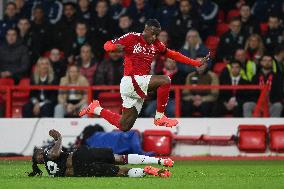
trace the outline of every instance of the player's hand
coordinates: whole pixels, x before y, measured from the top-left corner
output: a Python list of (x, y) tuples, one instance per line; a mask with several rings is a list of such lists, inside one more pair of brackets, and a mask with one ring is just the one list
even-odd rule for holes
[(209, 52), (206, 57), (201, 58), (200, 63), (201, 61), (201, 64), (198, 68), (197, 66), (197, 71), (200, 71), (198, 72), (206, 70), (207, 66), (208, 68), (208, 63), (207, 62), (209, 61), (210, 57), (210, 52)]
[(56, 140), (61, 139), (61, 135), (57, 130), (53, 129), (49, 131), (49, 135), (55, 139), (53, 140)]

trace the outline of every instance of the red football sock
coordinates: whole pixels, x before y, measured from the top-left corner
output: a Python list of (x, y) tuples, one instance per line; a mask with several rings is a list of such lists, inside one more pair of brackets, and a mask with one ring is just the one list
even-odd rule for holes
[(106, 120), (111, 124), (113, 125), (119, 129), (121, 129), (120, 121), (121, 117), (122, 116), (116, 113), (114, 113), (109, 110), (103, 108), (100, 114), (100, 116)]
[(168, 100), (170, 88), (170, 84), (164, 84), (166, 85), (162, 85), (158, 87), (157, 92), (157, 112), (164, 113)]

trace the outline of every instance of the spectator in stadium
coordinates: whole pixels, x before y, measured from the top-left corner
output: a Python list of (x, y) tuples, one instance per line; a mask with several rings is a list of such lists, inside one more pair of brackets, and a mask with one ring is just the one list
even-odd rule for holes
[[(163, 70), (159, 73), (156, 74), (159, 75), (166, 75), (170, 77), (171, 79), (171, 83), (174, 85), (184, 85), (185, 83), (185, 79), (186, 75), (179, 71), (178, 70), (176, 63), (174, 60), (167, 58), (165, 62), (165, 65)], [(174, 117), (175, 115), (175, 98), (173, 90), (172, 92), (170, 92), (169, 98), (165, 112), (168, 117)], [(155, 97), (151, 97), (156, 100), (152, 100), (147, 103), (147, 106), (144, 113), (146, 117), (154, 117), (154, 116), (156, 112), (156, 107), (157, 103), (156, 98), (157, 98), (155, 94)]]
[(32, 15), (33, 19), (31, 23), (31, 31), (36, 34), (39, 38), (39, 39), (38, 43), (40, 44), (40, 48), (38, 50), (40, 54), (42, 54), (46, 51), (50, 49), (53, 42), (52, 37), (52, 32), (53, 26), (51, 26), (49, 22), (45, 18), (44, 10), (42, 6), (38, 5), (36, 6), (35, 6), (32, 12)]
[(234, 17), (230, 20), (229, 27), (229, 31), (225, 32), (220, 38), (220, 41), (217, 50), (217, 60), (220, 61), (227, 62), (232, 58), (235, 51), (239, 48), (243, 48), (245, 41), (245, 33), (244, 35), (241, 31), (241, 22), (239, 18), (238, 17)]
[(261, 22), (266, 22), (269, 16), (269, 15), (273, 14), (277, 14), (278, 15), (281, 11), (282, 4), (282, 0), (256, 0), (253, 6), (252, 11), (253, 15)]
[[(193, 59), (195, 59), (199, 56), (206, 56), (209, 52), (208, 48), (204, 45), (198, 31), (194, 29), (192, 29), (187, 32), (187, 33), (184, 46), (183, 47), (180, 51), (182, 54)], [(186, 74), (188, 74), (191, 72), (196, 70), (196, 68), (190, 65), (182, 64), (183, 63), (178, 63), (178, 69)], [(210, 69), (211, 63), (211, 61), (208, 61), (208, 66)]]
[(115, 34), (116, 37), (118, 37), (130, 32), (134, 32), (135, 30), (133, 26), (133, 21), (131, 17), (130, 19), (130, 16), (126, 14), (122, 15), (121, 15), (118, 20), (118, 27), (119, 27), (117, 32)]
[(194, 29), (198, 30), (199, 28), (200, 23), (201, 19), (197, 13), (189, 0), (181, 0), (179, 6), (179, 10), (178, 15), (176, 15), (173, 19), (170, 24), (169, 31), (168, 29), (171, 39), (174, 39), (171, 44), (172, 48), (173, 48), (177, 50), (181, 48), (184, 41), (184, 38), (189, 30), (194, 28)]
[(110, 3), (109, 12), (113, 19), (117, 21), (121, 16), (125, 14), (127, 10), (126, 8), (122, 6), (121, 1), (122, 0), (110, 0)]
[(136, 1), (132, 1), (131, 5), (128, 8), (126, 13), (133, 19), (133, 25), (135, 25), (135, 31), (139, 31), (143, 30), (146, 20), (147, 20), (153, 17), (154, 15), (154, 11), (152, 7), (150, 5), (148, 1), (142, 0), (134, 0)]
[(247, 35), (256, 34), (254, 33), (260, 34), (260, 22), (252, 15), (251, 14), (251, 10), (249, 5), (245, 4), (243, 4), (240, 9), (240, 17), (242, 24), (242, 33), (246, 34)]
[(78, 0), (77, 3), (78, 1), (77, 8), (77, 19), (79, 20), (83, 20), (87, 23), (90, 23), (91, 19), (92, 15), (93, 17), (90, 5), (90, 0)]
[(0, 22), (0, 40), (3, 40), (8, 29), (13, 28), (15, 28), (18, 20), (17, 12), (17, 8), (15, 3), (13, 2), (8, 2), (5, 8), (5, 9), (2, 21), (1, 19)]
[(82, 75), (86, 77), (90, 85), (93, 85), (93, 78), (95, 74), (97, 68), (97, 64), (95, 60), (93, 55), (91, 46), (87, 44), (86, 44), (81, 47), (80, 54), (78, 61), (78, 65), (80, 66), (80, 71)]
[(244, 49), (245, 49), (246, 53), (246, 59), (249, 60), (253, 61), (257, 63), (258, 63), (260, 58), (263, 54), (265, 50), (265, 49), (261, 36), (257, 34), (252, 34), (247, 38)]
[[(246, 91), (242, 90), (220, 90), (218, 100), (215, 107), (214, 106), (213, 116), (215, 117), (219, 117), (223, 116), (227, 114), (232, 114), (234, 118), (235, 117), (242, 117), (243, 113), (242, 112), (242, 107), (244, 102), (246, 98)], [(241, 67), (242, 63), (236, 60), (230, 61), (231, 73), (230, 75), (221, 75), (219, 79), (221, 85), (230, 85), (235, 86), (240, 85), (244, 85), (248, 84), (248, 81), (244, 80), (241, 76)]]
[(219, 8), (217, 4), (211, 0), (194, 0), (193, 2), (193, 6), (197, 11), (200, 16), (201, 14), (202, 20), (201, 26), (200, 30), (202, 38), (205, 39), (209, 35), (213, 35), (215, 32), (217, 21), (217, 16)]
[(76, 13), (75, 4), (71, 3), (64, 3), (64, 10), (62, 18), (60, 20), (55, 26), (53, 32), (54, 30), (54, 38), (53, 36), (54, 42), (54, 46), (58, 48), (63, 50), (66, 47), (72, 47), (73, 39), (75, 33), (76, 17)]
[[(58, 118), (62, 118), (66, 116), (69, 117), (77, 117), (78, 111), (87, 106), (87, 96), (86, 91), (82, 90), (76, 90), (72, 89), (70, 90), (59, 90), (58, 99), (58, 103), (55, 108), (54, 117)], [(65, 77), (61, 78), (60, 82), (60, 86), (89, 86), (88, 80), (82, 75), (80, 73), (80, 68), (77, 66), (72, 64), (68, 67), (67, 72)]]
[(91, 21), (91, 29), (90, 29), (93, 35), (92, 37), (94, 41), (93, 42), (94, 46), (93, 47), (94, 54), (97, 59), (100, 60), (103, 58), (104, 52), (103, 46), (105, 42), (113, 38), (115, 30), (116, 32), (117, 30), (117, 25), (112, 18), (110, 14), (108, 14), (108, 5), (107, 1), (102, 0), (98, 0), (95, 8), (96, 14), (92, 20)]
[(273, 72), (278, 74), (279, 75), (284, 79), (284, 46), (282, 45), (277, 47), (276, 47), (274, 52), (273, 61)]
[[(195, 116), (197, 112), (197, 114), (203, 117), (209, 117), (211, 116), (212, 108), (214, 104), (218, 97), (219, 91), (218, 89), (212, 89), (210, 90), (184, 90), (183, 93), (182, 112), (183, 116)], [(217, 85), (219, 84), (219, 80), (216, 74), (207, 69), (205, 70), (198, 68), (195, 72), (189, 73), (186, 78), (186, 85)], [(197, 60), (198, 60), (202, 59), (198, 57)]]
[[(38, 89), (40, 90), (31, 90), (30, 95), (30, 99), (28, 103), (23, 106), (23, 112), (22, 110), (23, 117), (27, 118), (34, 117), (53, 117), (54, 107), (56, 103), (56, 91), (52, 90)], [(31, 85), (53, 85), (55, 84), (54, 73), (51, 64), (47, 58), (39, 58), (35, 66), (35, 69), (31, 79)]]
[(13, 78), (16, 83), (25, 75), (27, 74), (30, 64), (28, 49), (23, 45), (21, 43), (18, 39), (18, 35), (16, 29), (8, 29), (6, 35), (6, 39), (4, 43), (0, 45), (0, 77), (3, 78)]
[(283, 41), (282, 36), (283, 28), (281, 27), (279, 18), (275, 15), (270, 15), (268, 19), (268, 30), (265, 36), (264, 37), (264, 43), (268, 53), (271, 54), (273, 54), (274, 51), (277, 46), (281, 45)]
[(90, 42), (91, 39), (90, 38), (88, 32), (88, 27), (86, 23), (82, 21), (78, 21), (75, 26), (75, 34), (72, 38), (72, 45), (70, 46), (68, 46), (69, 44), (64, 45), (64, 51), (63, 49), (66, 59), (67, 57), (68, 62), (71, 63), (78, 60), (80, 52), (81, 47), (86, 44)]
[[(161, 54), (159, 54), (159, 56), (158, 54), (151, 65), (151, 73), (154, 74), (161, 73), (163, 71), (166, 59), (166, 56), (165, 56)], [(163, 30), (158, 34), (158, 39), (166, 46), (168, 46), (169, 42), (169, 37), (167, 31)]]
[[(254, 76), (251, 83), (255, 85), (262, 85), (271, 83), (271, 89), (268, 93), (269, 109), (270, 117), (280, 117), (282, 112), (283, 106), (281, 102), (283, 97), (283, 82), (280, 77), (280, 76), (274, 73), (272, 68), (273, 62), (273, 58), (269, 55), (266, 54), (261, 57), (260, 62), (261, 68), (259, 72)], [(259, 90), (255, 90), (251, 92), (251, 94), (246, 96), (246, 101), (243, 106), (243, 111), (244, 117), (252, 117), (252, 113), (256, 105), (260, 92)]]
[(16, 12), (18, 17), (21, 18), (25, 17), (26, 18), (30, 18), (31, 14), (31, 7), (28, 6), (28, 2), (24, 0), (15, 0), (14, 2), (16, 5)]
[(170, 25), (170, 21), (178, 14), (178, 2), (177, 4), (176, 0), (165, 0), (163, 5), (156, 10), (156, 17), (157, 19), (160, 23), (162, 28), (164, 29), (168, 29)]
[(123, 76), (123, 52), (115, 51), (114, 52), (110, 52), (108, 53), (109, 57), (104, 59), (100, 64), (99, 62), (95, 73), (93, 77), (93, 84), (96, 85), (119, 85), (120, 83), (120, 81)]
[(65, 76), (67, 67), (66, 62), (64, 60), (63, 54), (59, 49), (55, 48), (51, 49), (48, 57), (53, 68), (54, 73), (55, 77), (56, 84), (59, 84), (61, 77)]
[(43, 44), (39, 43), (39, 37), (36, 33), (31, 30), (31, 25), (30, 21), (26, 18), (20, 18), (18, 22), (17, 27), (19, 34), (19, 39), (23, 45), (24, 45), (28, 48), (29, 52), (29, 55), (32, 63), (36, 62), (40, 56), (40, 51), (38, 50), (42, 49), (41, 45)]

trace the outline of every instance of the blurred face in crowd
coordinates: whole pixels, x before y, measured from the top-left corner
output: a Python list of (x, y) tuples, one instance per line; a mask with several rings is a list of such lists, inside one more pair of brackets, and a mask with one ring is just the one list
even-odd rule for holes
[(165, 4), (169, 6), (171, 6), (175, 4), (176, 2), (176, 0), (165, 0)]
[(16, 14), (16, 9), (17, 11), (15, 4), (10, 3), (10, 4), (7, 5), (5, 11), (5, 15), (7, 15), (9, 17), (14, 17)]
[(57, 48), (53, 49), (50, 51), (50, 56), (49, 57), (52, 62), (57, 62), (61, 59), (60, 54), (60, 53), (59, 49), (55, 49)]
[(25, 1), (23, 0), (16, 0), (14, 1), (18, 10), (21, 10), (23, 7), (25, 3)]
[(123, 52), (121, 51), (122, 52), (115, 51), (111, 51), (113, 52), (109, 52), (109, 56), (112, 60), (116, 61), (122, 58), (123, 56)]
[(241, 17), (247, 19), (249, 18), (251, 14), (250, 11), (250, 7), (246, 5), (245, 5), (241, 7), (240, 12)]
[(234, 58), (242, 63), (245, 63), (246, 61), (246, 53), (244, 49), (238, 49), (237, 51), (236, 49), (235, 56)]
[(46, 58), (40, 58), (38, 62), (39, 72), (42, 76), (45, 75), (47, 75), (49, 71), (50, 63), (48, 59)]
[(113, 5), (119, 4), (121, 0), (110, 0), (110, 4)]
[(71, 81), (77, 81), (77, 80), (79, 76), (79, 70), (77, 66), (72, 65), (72, 66), (69, 67), (68, 72), (69, 76)]
[(229, 26), (232, 32), (236, 34), (238, 34), (240, 32), (241, 28), (241, 22), (238, 20), (233, 20), (235, 21), (231, 21)]
[(259, 42), (257, 37), (255, 36), (253, 36), (249, 38), (249, 47), (252, 49), (257, 49), (259, 46)]
[(8, 30), (6, 34), (6, 40), (9, 45), (15, 44), (17, 40), (17, 32), (14, 30)]
[(187, 0), (182, 0), (184, 1), (180, 1), (180, 6), (179, 4), (180, 12), (183, 14), (188, 14), (192, 8), (192, 7), (189, 1)]
[(272, 60), (273, 60), (271, 56), (263, 56), (260, 62), (261, 65), (263, 69), (268, 70), (272, 69)]
[(28, 19), (20, 19), (17, 25), (17, 26), (21, 33), (27, 33), (30, 28), (30, 23)]
[(65, 5), (64, 8), (64, 15), (68, 18), (70, 18), (74, 16), (75, 12), (75, 10), (73, 6), (71, 5)]
[(119, 18), (119, 27), (122, 29), (127, 29), (131, 26), (132, 22), (132, 20), (127, 16), (123, 16)]
[[(83, 47), (82, 45), (80, 52), (80, 56), (83, 61), (84, 64), (85, 61), (90, 61), (92, 57), (92, 53), (91, 48), (89, 45), (84, 45)], [(90, 62), (86, 62), (88, 63)]]
[(159, 41), (160, 41), (166, 45), (168, 41), (168, 33), (165, 31), (161, 31), (158, 36)]
[(240, 72), (241, 68), (239, 64), (237, 63), (233, 63), (232, 61), (231, 67), (231, 71), (233, 76), (236, 77), (240, 75)]
[(102, 17), (106, 15), (108, 9), (107, 4), (107, 2), (105, 1), (101, 1), (97, 3), (96, 8), (97, 15), (100, 17)]
[(39, 8), (35, 8), (33, 11), (33, 16), (34, 20), (43, 20), (44, 16), (44, 12), (43, 9)]
[(187, 35), (187, 41), (189, 45), (193, 47), (197, 45), (199, 42), (199, 35), (197, 31), (189, 31)]
[(87, 28), (86, 24), (80, 23), (79, 22), (76, 26), (76, 31), (77, 37), (85, 37), (87, 33)]
[(165, 62), (165, 68), (168, 70), (175, 70), (176, 68), (176, 62), (174, 60), (167, 58)]
[(280, 23), (279, 24), (279, 19), (276, 17), (269, 17), (268, 21), (268, 25), (270, 29), (277, 29), (278, 28)]
[(87, 10), (89, 6), (90, 3), (89, 0), (79, 0), (78, 3), (79, 6), (81, 10)]
[(139, 10), (143, 8), (144, 8), (145, 4), (144, 0), (135, 0), (136, 8)]

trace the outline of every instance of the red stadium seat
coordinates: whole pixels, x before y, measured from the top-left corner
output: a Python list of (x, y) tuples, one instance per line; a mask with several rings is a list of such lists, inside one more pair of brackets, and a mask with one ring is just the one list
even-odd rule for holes
[(156, 153), (158, 155), (166, 156), (171, 154), (172, 146), (172, 134), (170, 131), (164, 130), (145, 130), (143, 134), (143, 147), (145, 151), (152, 151)]
[(284, 152), (284, 125), (271, 125), (269, 128), (269, 147), (271, 151), (278, 152)]
[(13, 104), (12, 109), (12, 118), (22, 118), (22, 106), (14, 106)]
[(225, 21), (225, 15), (223, 10), (219, 10), (218, 12), (217, 19), (218, 23), (221, 23)]
[(234, 17), (240, 16), (240, 10), (236, 9), (232, 9), (234, 10), (230, 10), (227, 15), (227, 19), (226, 17), (227, 22), (228, 22)]
[(211, 54), (211, 57), (214, 58), (215, 58), (216, 54), (216, 52), (219, 42), (220, 38), (217, 36), (208, 36), (205, 42), (206, 47), (208, 48)]
[(266, 23), (261, 23), (260, 26), (261, 34), (264, 35), (267, 33), (268, 29), (268, 24)]
[(203, 140), (205, 144), (214, 145), (226, 146), (227, 145), (233, 145), (235, 143), (234, 138), (234, 136), (233, 135), (223, 136), (217, 136), (204, 135), (202, 136), (202, 140)]
[(224, 23), (218, 23), (217, 26), (216, 31), (216, 35), (219, 36), (220, 36), (229, 30), (228, 24)]
[(103, 92), (99, 93), (98, 99), (100, 102), (102, 107), (106, 108), (112, 111), (117, 113), (121, 113), (122, 105), (122, 100), (119, 92)]
[[(17, 106), (25, 104), (27, 102), (29, 98), (29, 90), (19, 90), (14, 92), (13, 93), (13, 106), (15, 105)], [(30, 86), (30, 79), (28, 78), (24, 78), (22, 79), (21, 79), (18, 85), (18, 86), (22, 87), (26, 87)]]
[(213, 68), (213, 72), (217, 74), (218, 75), (220, 75), (223, 70), (226, 66), (227, 64), (223, 62), (218, 62), (214, 64)]
[(260, 153), (265, 152), (266, 148), (266, 136), (267, 130), (266, 126), (262, 125), (239, 125), (238, 130), (238, 147), (240, 151), (249, 152), (258, 152)]
[[(0, 86), (13, 86), (14, 84), (14, 80), (10, 78), (0, 78)], [(6, 95), (6, 90), (4, 89), (2, 90), (1, 88), (0, 91), (1, 100), (4, 101), (6, 100), (6, 96), (5, 93)]]

